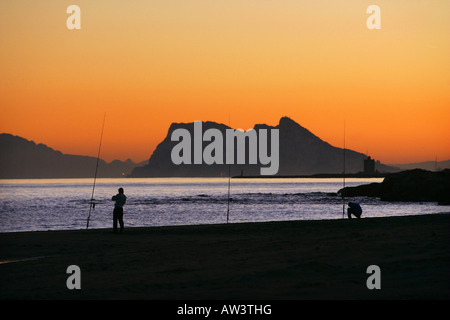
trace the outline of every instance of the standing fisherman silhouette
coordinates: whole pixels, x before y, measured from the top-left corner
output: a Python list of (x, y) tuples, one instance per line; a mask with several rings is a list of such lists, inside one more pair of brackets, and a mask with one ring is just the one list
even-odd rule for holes
[(113, 214), (113, 232), (117, 234), (117, 222), (119, 222), (120, 226), (120, 232), (124, 232), (123, 211), (123, 206), (126, 202), (126, 196), (125, 196), (123, 188), (119, 188), (118, 190), (118, 194), (112, 197), (112, 201), (115, 201), (115, 204)]

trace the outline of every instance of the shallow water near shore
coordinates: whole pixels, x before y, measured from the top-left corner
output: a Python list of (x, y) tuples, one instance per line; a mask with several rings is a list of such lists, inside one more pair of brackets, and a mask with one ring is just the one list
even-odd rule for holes
[[(112, 211), (114, 203), (110, 200), (119, 187), (123, 187), (127, 196), (124, 214), (125, 227), (185, 225), (225, 223), (227, 219), (228, 203), (227, 204), (228, 178), (145, 178), (139, 179), (123, 178), (121, 179), (97, 179), (95, 190), (96, 207), (91, 213), (89, 228), (110, 228), (112, 224)], [(229, 214), (229, 223), (292, 220), (343, 219), (343, 199), (335, 193), (344, 185), (342, 179), (310, 179), (306, 178), (272, 179), (231, 179)], [(28, 180), (0, 180), (0, 232), (85, 229), (89, 210), (89, 201), (92, 191), (93, 179), (32, 179)], [(448, 206), (440, 206), (435, 203), (409, 203), (383, 202), (376, 198), (362, 197), (354, 197), (344, 200), (359, 202), (363, 208), (363, 217), (376, 217), (442, 213), (450, 211)], [(346, 186), (353, 186), (375, 182), (381, 182), (382, 178), (363, 179), (359, 178), (346, 179)]]

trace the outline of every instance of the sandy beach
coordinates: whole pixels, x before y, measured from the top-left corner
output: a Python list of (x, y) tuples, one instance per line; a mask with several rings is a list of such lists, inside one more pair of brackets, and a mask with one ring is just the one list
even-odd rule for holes
[[(312, 221), (298, 221), (139, 228), (126, 228), (124, 234), (114, 234), (110, 229), (0, 233), (0, 299), (159, 299), (262, 299), (285, 300), (308, 299), (450, 299), (450, 214), (433, 215)], [(81, 290), (68, 290), (66, 268), (71, 265), (78, 265), (81, 271)], [(368, 290), (366, 268), (371, 265), (379, 265), (381, 273), (381, 289)]]

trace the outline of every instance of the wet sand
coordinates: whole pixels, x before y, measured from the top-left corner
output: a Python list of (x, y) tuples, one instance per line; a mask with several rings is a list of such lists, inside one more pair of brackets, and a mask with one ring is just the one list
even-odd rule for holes
[[(316, 221), (299, 221), (213, 225), (136, 228), (126, 228), (124, 234), (113, 234), (111, 229), (9, 233), (0, 233), (0, 299), (240, 299), (271, 299), (275, 300), (318, 299), (450, 299), (450, 214), (432, 215)], [(66, 268), (71, 265), (78, 265), (81, 270), (81, 290), (68, 290)], [(379, 265), (381, 272), (381, 289), (368, 290), (366, 268), (371, 265)]]

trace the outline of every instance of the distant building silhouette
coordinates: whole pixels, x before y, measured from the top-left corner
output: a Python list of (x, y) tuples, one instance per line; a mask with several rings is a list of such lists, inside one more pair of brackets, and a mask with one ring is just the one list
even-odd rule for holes
[(375, 173), (375, 160), (369, 156), (365, 159), (364, 160), (364, 173), (369, 174)]

